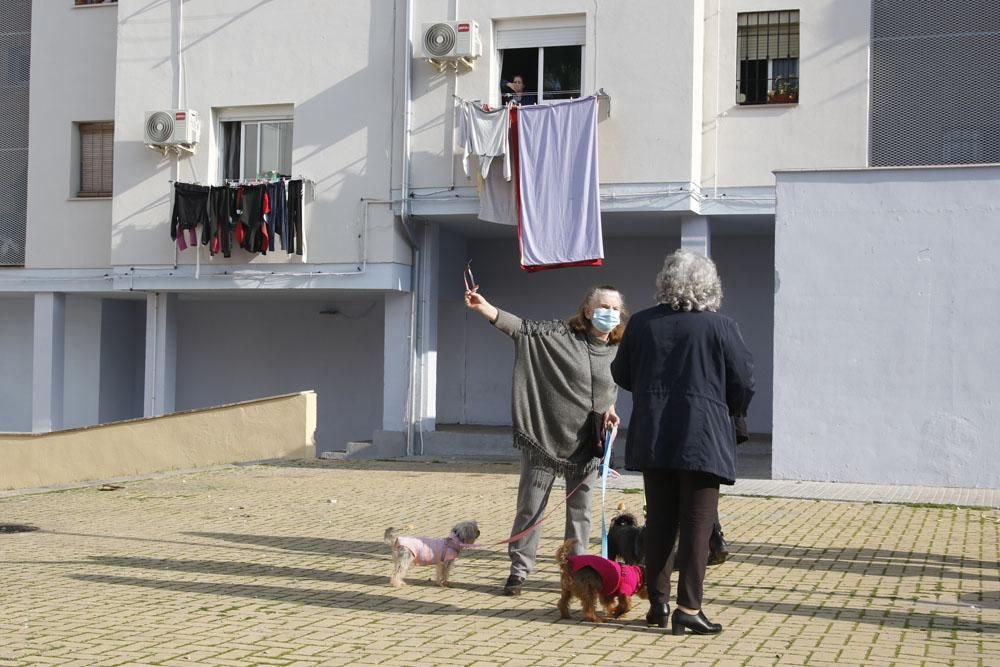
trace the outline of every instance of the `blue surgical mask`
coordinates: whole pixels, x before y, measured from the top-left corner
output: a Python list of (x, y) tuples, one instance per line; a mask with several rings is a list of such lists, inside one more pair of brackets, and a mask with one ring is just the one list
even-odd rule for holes
[(620, 321), (620, 314), (618, 310), (607, 308), (596, 308), (592, 317), (591, 322), (595, 328), (604, 333), (609, 333), (619, 325)]

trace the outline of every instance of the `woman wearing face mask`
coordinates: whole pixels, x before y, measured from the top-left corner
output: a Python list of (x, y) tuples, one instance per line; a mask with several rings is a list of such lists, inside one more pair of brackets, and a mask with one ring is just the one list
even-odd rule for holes
[[(515, 358), (512, 398), (513, 445), (521, 450), (521, 467), (516, 514), (511, 534), (512, 538), (536, 524), (543, 516), (555, 477), (565, 476), (567, 493), (565, 539), (576, 539), (576, 553), (583, 553), (588, 545), (591, 525), (591, 493), (602, 448), (601, 432), (620, 423), (614, 407), (618, 392), (609, 369), (625, 327), (627, 313), (621, 293), (615, 287), (604, 285), (589, 289), (576, 314), (567, 320), (532, 321), (519, 318), (490, 304), (476, 289), (465, 291), (465, 304), (515, 341)], [(511, 562), (510, 573), (504, 587), (504, 595), (520, 595), (524, 581), (534, 568), (540, 530), (535, 530), (510, 543), (508, 549)]]

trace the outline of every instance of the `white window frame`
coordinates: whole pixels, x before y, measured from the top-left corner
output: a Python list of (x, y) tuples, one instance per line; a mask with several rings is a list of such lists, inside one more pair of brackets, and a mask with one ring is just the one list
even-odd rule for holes
[(538, 91), (524, 91), (535, 96), (538, 104), (550, 103), (554, 100), (544, 101), (544, 51), (546, 47), (580, 46), (580, 88), (579, 97), (585, 97), (588, 89), (586, 81), (586, 45), (587, 29), (584, 15), (573, 19), (553, 18), (497, 21), (495, 25), (495, 61), (498, 65), (490, 97), (493, 106), (498, 106), (500, 102), (500, 80), (502, 73), (499, 65), (501, 52), (510, 49), (529, 49), (533, 48), (538, 50), (538, 66), (535, 86)]
[(246, 127), (248, 123), (258, 123), (257, 164), (260, 165), (260, 123), (286, 123), (291, 124), (293, 133), (292, 156), (294, 166), (294, 114), (292, 105), (271, 105), (258, 107), (240, 107), (217, 110), (215, 124), (217, 164), (217, 174), (220, 184), (224, 179), (225, 170), (223, 144), (224, 139), (223, 122), (240, 122), (240, 147), (239, 176), (241, 180), (257, 177), (256, 174), (248, 176), (244, 173), (245, 165)]

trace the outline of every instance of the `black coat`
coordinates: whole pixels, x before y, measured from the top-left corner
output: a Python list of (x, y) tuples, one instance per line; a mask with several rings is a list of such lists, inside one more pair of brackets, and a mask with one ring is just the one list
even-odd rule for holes
[(631, 316), (611, 369), (615, 382), (633, 394), (633, 406), (626, 446), (626, 469), (633, 470), (671, 469), (712, 473), (728, 484), (734, 484), (736, 435), (732, 416), (745, 414), (753, 393), (754, 384), (752, 358), (735, 321), (718, 313), (673, 311), (668, 305), (659, 305)]

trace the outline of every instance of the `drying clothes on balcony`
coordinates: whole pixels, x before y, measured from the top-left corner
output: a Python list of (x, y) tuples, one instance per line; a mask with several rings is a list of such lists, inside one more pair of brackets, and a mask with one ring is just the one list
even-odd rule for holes
[(493, 169), (482, 182), (479, 194), (480, 211), (477, 217), (481, 220), (496, 223), (511, 225), (517, 225), (517, 210), (515, 184), (513, 180), (505, 179), (498, 169)]
[(508, 107), (492, 110), (485, 110), (478, 104), (471, 102), (463, 102), (459, 107), (459, 143), (462, 147), (463, 153), (462, 161), (464, 173), (469, 176), (469, 156), (474, 155), (478, 157), (481, 176), (485, 180), (489, 173), (494, 158), (503, 158), (503, 176), (509, 181), (511, 177), (511, 167), (508, 146), (510, 116)]
[(599, 192), (597, 129), (597, 96), (548, 105), (523, 106), (516, 109), (513, 133), (517, 143), (516, 159), (521, 267), (528, 272), (570, 266), (602, 266), (604, 257)]
[(190, 245), (197, 246), (198, 238), (196, 228), (200, 225), (208, 225), (209, 219), (209, 200), (210, 188), (206, 186), (184, 183), (174, 183), (174, 197), (170, 225), (170, 236), (177, 244), (180, 249), (185, 250), (188, 244), (184, 237), (184, 231), (188, 233)]
[(206, 186), (179, 182), (174, 184), (175, 194), (170, 233), (181, 251), (200, 242), (197, 227), (201, 227), (200, 243), (207, 246), (212, 257), (220, 252), (230, 258), (233, 245), (253, 253), (265, 254), (276, 249), (278, 242), (276, 236), (281, 236), (280, 247), (290, 254), (304, 255), (303, 222), (303, 180), (280, 179), (276, 181), (242, 184), (230, 183), (219, 186)]

